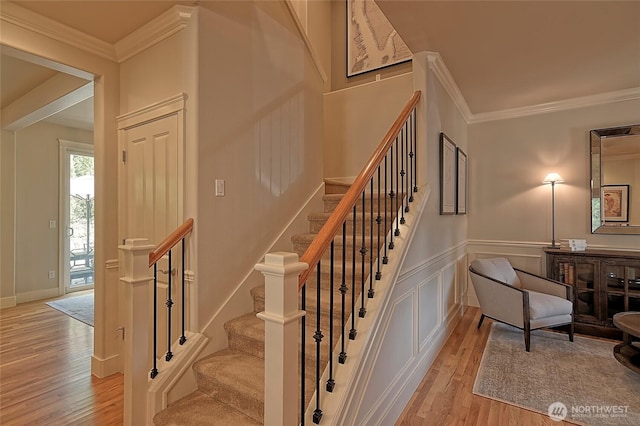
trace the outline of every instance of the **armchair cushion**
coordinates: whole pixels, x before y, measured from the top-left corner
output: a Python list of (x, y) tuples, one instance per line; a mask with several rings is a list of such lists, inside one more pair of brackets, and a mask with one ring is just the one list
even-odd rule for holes
[(503, 282), (517, 288), (521, 288), (521, 283), (519, 278), (512, 266), (506, 258), (492, 258), (488, 259), (483, 259), (475, 260), (471, 263), (471, 267), (477, 272), (484, 275)]
[(570, 315), (573, 309), (573, 305), (571, 301), (551, 295), (537, 292), (529, 290), (530, 319), (533, 320), (563, 315)]

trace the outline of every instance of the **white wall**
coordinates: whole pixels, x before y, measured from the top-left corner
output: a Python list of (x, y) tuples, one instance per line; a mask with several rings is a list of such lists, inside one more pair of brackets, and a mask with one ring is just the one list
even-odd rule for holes
[[(41, 122), (15, 132), (16, 163), (15, 170), (16, 193), (15, 240), (16, 253), (15, 274), (15, 290), (18, 303), (58, 295), (59, 272), (59, 228), (50, 229), (48, 221), (53, 220), (60, 226), (59, 209), (59, 144), (58, 139), (62, 139), (85, 143), (93, 143), (93, 132)], [(48, 275), (49, 270), (56, 271), (55, 278), (49, 280)]]
[(589, 130), (637, 123), (640, 100), (635, 100), (534, 115), (526, 117), (471, 124), (469, 131), (469, 240), (500, 241), (545, 245), (551, 242), (551, 188), (541, 183), (548, 172), (559, 172), (566, 182), (556, 185), (555, 222), (556, 240), (570, 238), (585, 238), (590, 246), (613, 248), (640, 248), (640, 235), (608, 235), (590, 234), (590, 167)]
[[(263, 277), (252, 270), (299, 209), (321, 184), (323, 159), (322, 98), (323, 82), (284, 2), (207, 2), (202, 4), (199, 17), (198, 120), (198, 240), (197, 245), (198, 267), (198, 320), (202, 328), (237, 290), (240, 283), (247, 282), (247, 289), (261, 284)], [(214, 197), (213, 185), (216, 179), (226, 180), (225, 197)], [(252, 310), (250, 295), (243, 290), (244, 312)], [(292, 244), (287, 242), (286, 247), (275, 248), (292, 251)]]

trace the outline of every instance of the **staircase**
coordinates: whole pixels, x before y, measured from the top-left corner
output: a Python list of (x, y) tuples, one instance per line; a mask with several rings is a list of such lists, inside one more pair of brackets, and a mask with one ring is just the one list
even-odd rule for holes
[[(253, 425), (263, 424), (264, 403), (264, 321), (256, 317), (256, 313), (264, 310), (264, 286), (259, 286), (250, 291), (254, 301), (254, 311), (229, 321), (224, 325), (228, 335), (229, 347), (197, 361), (193, 366), (196, 377), (198, 389), (191, 394), (172, 404), (154, 417), (154, 423), (159, 426), (216, 424), (221, 425)], [(359, 253), (362, 237), (360, 230), (356, 238), (356, 263), (352, 268), (350, 260), (353, 252), (352, 219), (347, 222), (344, 248), (342, 234), (334, 239), (336, 267), (334, 271), (334, 296), (336, 304), (341, 296), (338, 289), (343, 271), (341, 267), (342, 251), (347, 250), (348, 266), (345, 271), (348, 284), (354, 275), (358, 284), (362, 282), (362, 262), (365, 262), (365, 276), (369, 274), (371, 249), (364, 257)], [(348, 184), (326, 181), (325, 186), (324, 211), (309, 215), (309, 233), (295, 235), (292, 239), (294, 251), (301, 256), (349, 187)], [(315, 351), (315, 343), (312, 337), (315, 330), (315, 319), (316, 275), (315, 270), (307, 284), (307, 313), (306, 350), (307, 358), (305, 376), (308, 377), (305, 394), (307, 401), (311, 399), (314, 390), (315, 364), (310, 360)], [(330, 278), (326, 268), (322, 268), (321, 306), (323, 329), (328, 331), (330, 290), (328, 285)], [(340, 309), (336, 309), (334, 316), (334, 335), (339, 336), (341, 331)], [(390, 202), (387, 202), (387, 230), (391, 228), (393, 216)], [(355, 295), (357, 302), (356, 313), (360, 302), (361, 286), (357, 285)], [(324, 349), (321, 355), (322, 363), (326, 365), (329, 350)], [(347, 306), (351, 306), (352, 290), (347, 291)], [(363, 214), (358, 207), (356, 213), (358, 224)], [(368, 231), (365, 236), (367, 248), (371, 240)], [(374, 264), (380, 250), (374, 249)], [(369, 223), (369, 213), (365, 213), (365, 222)], [(373, 243), (375, 248), (378, 243), (375, 239)]]

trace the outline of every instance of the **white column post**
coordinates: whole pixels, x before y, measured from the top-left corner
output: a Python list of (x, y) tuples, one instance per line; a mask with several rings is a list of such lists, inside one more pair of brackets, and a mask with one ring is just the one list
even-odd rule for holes
[(124, 424), (128, 426), (133, 425), (145, 425), (151, 422), (147, 408), (147, 399), (149, 375), (149, 358), (150, 336), (149, 329), (151, 288), (150, 284), (153, 278), (149, 273), (149, 253), (156, 247), (149, 244), (147, 239), (127, 239), (124, 245), (119, 246), (123, 256), (124, 264), (123, 270), (124, 276), (120, 279), (124, 287), (124, 333), (125, 337), (124, 356)]
[(298, 255), (294, 253), (277, 252), (266, 254), (264, 263), (257, 264), (254, 268), (265, 275), (265, 310), (256, 315), (265, 321), (265, 374), (264, 425), (298, 426), (299, 394), (298, 390), (299, 374), (299, 330), (298, 321), (306, 312), (298, 310), (298, 274), (309, 267), (306, 263), (298, 262)]

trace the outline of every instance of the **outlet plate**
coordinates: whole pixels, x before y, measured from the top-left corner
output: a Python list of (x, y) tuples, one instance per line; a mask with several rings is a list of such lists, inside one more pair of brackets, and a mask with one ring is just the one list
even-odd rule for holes
[(51, 270), (49, 271), (48, 272), (48, 278), (50, 279), (54, 279), (55, 277), (55, 270)]

